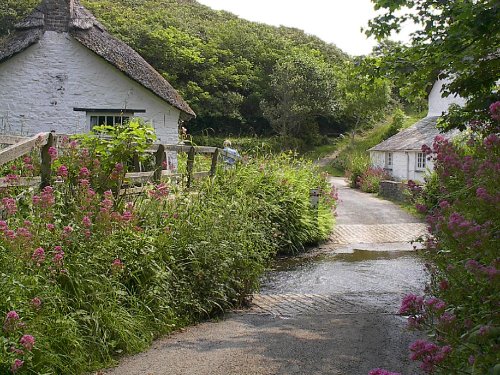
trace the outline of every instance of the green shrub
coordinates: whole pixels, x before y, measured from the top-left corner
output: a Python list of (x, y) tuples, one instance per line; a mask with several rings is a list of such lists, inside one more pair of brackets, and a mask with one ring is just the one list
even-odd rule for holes
[(361, 177), (365, 174), (368, 169), (370, 165), (370, 160), (369, 156), (364, 153), (358, 153), (353, 156), (347, 161), (347, 165), (346, 174), (350, 182), (350, 186), (354, 188), (360, 188), (361, 181)]
[[(53, 148), (53, 178), (58, 181), (41, 192), (16, 188), (1, 190), (0, 251), (0, 314), (3, 326), (0, 336), (0, 373), (8, 374), (17, 363), (18, 373), (61, 374), (76, 374), (111, 365), (118, 354), (137, 352), (146, 348), (154, 337), (221, 312), (244, 301), (259, 285), (259, 280), (269, 261), (278, 252), (293, 252), (327, 237), (332, 225), (331, 210), (335, 203), (335, 191), (331, 191), (323, 175), (318, 175), (311, 164), (295, 159), (289, 155), (252, 159), (232, 170), (219, 170), (215, 179), (204, 180), (196, 193), (179, 191), (173, 195), (168, 184), (151, 185), (146, 195), (125, 198), (103, 189), (102, 177), (107, 175), (115, 187), (123, 177), (125, 167), (117, 168), (116, 154), (97, 153), (98, 147), (83, 149), (71, 140), (68, 150), (58, 156)], [(317, 211), (309, 206), (310, 188), (320, 188), (324, 193)], [(119, 148), (119, 153), (128, 160), (133, 154), (134, 148)], [(24, 168), (17, 168), (10, 173), (20, 173)]]
[(380, 181), (390, 179), (390, 175), (382, 168), (368, 167), (362, 174), (359, 178), (358, 183), (360, 189), (365, 192), (372, 193), (378, 193), (380, 189)]

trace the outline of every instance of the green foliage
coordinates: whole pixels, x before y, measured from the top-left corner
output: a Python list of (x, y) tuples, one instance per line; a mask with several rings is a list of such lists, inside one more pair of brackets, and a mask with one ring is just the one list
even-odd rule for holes
[[(150, 130), (133, 121), (122, 135), (103, 127), (111, 138), (84, 137), (82, 142), (91, 148), (84, 148), (69, 140), (66, 148), (53, 155), (53, 184), (42, 191), (7, 189), (1, 191), (0, 250), (0, 313), (3, 327), (0, 333), (0, 374), (10, 374), (16, 359), (24, 362), (17, 373), (60, 374), (80, 374), (111, 365), (117, 355), (144, 350), (154, 337), (220, 313), (226, 309), (243, 303), (258, 287), (260, 278), (271, 257), (278, 252), (290, 253), (327, 238), (332, 226), (332, 211), (337, 197), (325, 180), (310, 164), (289, 156), (256, 158), (227, 171), (219, 170), (215, 179), (204, 180), (196, 193), (179, 191), (174, 195), (166, 183), (151, 186), (147, 194), (127, 198), (114, 196), (103, 188), (98, 177), (107, 175), (119, 156), (130, 157), (130, 141), (143, 150), (151, 136)], [(317, 210), (310, 207), (308, 191), (318, 187), (324, 193)], [(35, 344), (20, 340), (24, 335), (30, 335)], [(27, 158), (23, 164), (32, 164)]]
[[(417, 209), (425, 214), (430, 234), (425, 240), (426, 248), (422, 253), (429, 263), (431, 282), (425, 293), (425, 303), (406, 304), (405, 312), (410, 316), (413, 327), (427, 332), (431, 340), (450, 349), (445, 356), (431, 363), (434, 374), (466, 373), (475, 375), (495, 373), (498, 363), (498, 340), (500, 332), (500, 318), (498, 310), (500, 292), (498, 280), (500, 274), (498, 258), (498, 234), (500, 222), (497, 166), (500, 161), (500, 140), (498, 136), (499, 116), (492, 111), (492, 119), (486, 123), (476, 123), (474, 128), (453, 143), (437, 136), (433, 145), (425, 151), (434, 159), (435, 171), (422, 187), (409, 182), (409, 186), (415, 196)], [(496, 102), (496, 108), (500, 108), (500, 102)]]
[(385, 138), (388, 138), (396, 134), (400, 131), (402, 130), (406, 116), (404, 112), (400, 109), (398, 108), (394, 111), (392, 121), (385, 135)]
[(369, 59), (365, 58), (354, 64), (350, 62), (345, 62), (343, 68), (346, 75), (343, 90), (344, 95), (342, 103), (343, 107), (343, 116), (344, 120), (351, 124), (353, 137), (358, 130), (367, 128), (376, 122), (381, 120), (386, 116), (391, 100), (391, 85), (387, 79), (378, 77), (372, 72)]
[(10, 34), (13, 31), (15, 23), (27, 15), (39, 2), (38, 0), (3, 0), (0, 4), (0, 41), (2, 36)]
[(183, 96), (199, 116), (188, 124), (192, 131), (211, 128), (219, 132), (248, 134), (254, 132), (264, 133), (272, 131), (259, 105), (262, 100), (272, 97), (270, 75), (275, 68), (277, 61), (294, 48), (300, 48), (309, 53), (319, 53), (329, 66), (335, 65), (347, 57), (335, 47), (295, 29), (281, 28), (246, 21), (226, 12), (214, 11), (195, 2), (182, 2), (170, 0), (148, 0), (139, 2), (100, 0), (87, 0), (83, 3), (106, 25), (111, 32), (134, 48), (163, 75)]
[(369, 168), (370, 164), (370, 159), (366, 152), (355, 154), (348, 159), (346, 169), (346, 174), (350, 182), (350, 186), (354, 188), (360, 188), (361, 180), (362, 176), (366, 173)]
[[(461, 120), (477, 118), (487, 119), (487, 107), (498, 98), (498, 79), (500, 72), (498, 49), (500, 42), (500, 20), (498, 2), (494, 0), (466, 1), (402, 0), (372, 0), (376, 8), (384, 11), (369, 23), (367, 34), (382, 39), (390, 35), (391, 31), (400, 29), (402, 23), (408, 20), (415, 22), (420, 28), (413, 36), (411, 47), (397, 46), (389, 50), (387, 63), (384, 68), (397, 77), (400, 83), (404, 81), (411, 83), (406, 89), (414, 94), (424, 89), (435, 80), (436, 76), (452, 78), (452, 82), (445, 88), (445, 93), (457, 94), (467, 99), (467, 107), (461, 111)], [(463, 129), (465, 121), (451, 121), (450, 124)]]
[(278, 134), (284, 137), (303, 137), (318, 133), (317, 117), (321, 116), (330, 117), (335, 116), (335, 111), (339, 106), (338, 79), (339, 75), (327, 63), (319, 51), (301, 48), (293, 48), (278, 60), (272, 73), (270, 86), (271, 92), (271, 98), (263, 101), (261, 105), (265, 116)]

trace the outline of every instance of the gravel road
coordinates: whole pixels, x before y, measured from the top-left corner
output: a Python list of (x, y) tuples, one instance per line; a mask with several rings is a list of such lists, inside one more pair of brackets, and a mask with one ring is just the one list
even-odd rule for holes
[(248, 309), (229, 313), (220, 320), (197, 325), (155, 341), (151, 349), (141, 354), (122, 359), (117, 367), (104, 372), (109, 375), (229, 375), (319, 374), (366, 375), (371, 368), (381, 367), (407, 375), (419, 374), (416, 365), (408, 360), (407, 346), (417, 336), (405, 329), (406, 322), (396, 314), (401, 297), (406, 293), (421, 290), (427, 278), (422, 263), (415, 255), (409, 241), (426, 229), (418, 220), (391, 203), (348, 188), (343, 179), (333, 178), (331, 182), (339, 188), (340, 203), (337, 212), (337, 227), (330, 240), (305, 256), (277, 261), (273, 270), (265, 276), (261, 292), (253, 297), (253, 305)]

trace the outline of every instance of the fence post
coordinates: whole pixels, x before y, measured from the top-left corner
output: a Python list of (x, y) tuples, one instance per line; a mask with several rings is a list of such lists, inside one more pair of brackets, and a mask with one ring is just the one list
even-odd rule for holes
[(51, 169), (51, 157), (49, 153), (49, 148), (54, 145), (54, 135), (52, 132), (48, 134), (47, 142), (41, 149), (41, 183), (40, 188), (42, 189), (45, 187), (50, 185)]
[(136, 151), (133, 155), (133, 161), (134, 171), (136, 172), (140, 172), (141, 170), (140, 164), (139, 157)]
[(219, 152), (219, 148), (216, 148), (216, 149), (212, 156), (212, 159), (210, 171), (209, 173), (210, 177), (214, 177), (216, 173), (216, 171), (218, 160)]
[(192, 145), (188, 153), (187, 162), (187, 187), (188, 189), (191, 185), (192, 180), (194, 163), (195, 155), (195, 149)]
[(155, 154), (155, 171), (153, 177), (154, 181), (158, 183), (161, 181), (163, 165), (163, 163), (165, 160), (165, 146), (161, 143), (158, 147), (158, 149)]

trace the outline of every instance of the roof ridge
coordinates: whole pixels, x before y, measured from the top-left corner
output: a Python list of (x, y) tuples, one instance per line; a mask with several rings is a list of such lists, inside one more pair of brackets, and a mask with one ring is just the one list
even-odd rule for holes
[(97, 20), (93, 14), (80, 4), (79, 0), (43, 0), (31, 13), (16, 25), (16, 29), (21, 30), (36, 28), (42, 28), (49, 31), (68, 32), (72, 29), (76, 29), (87, 30), (91, 28), (95, 25), (102, 30), (106, 28)]

